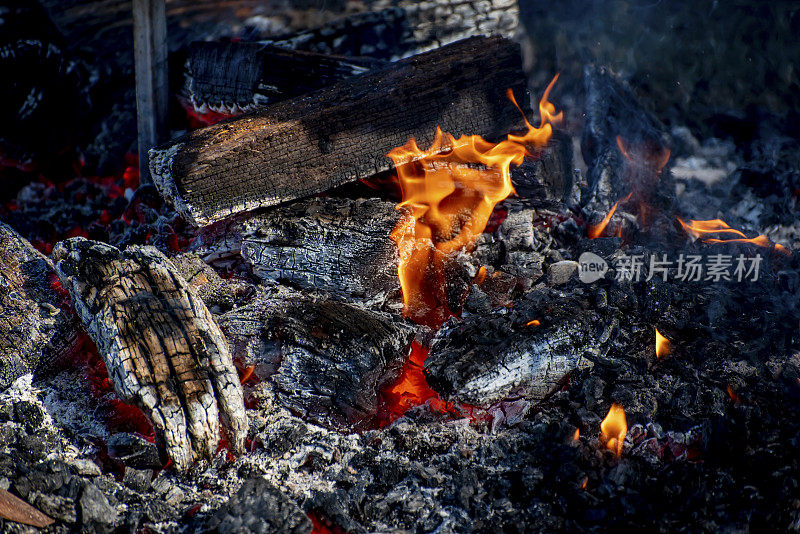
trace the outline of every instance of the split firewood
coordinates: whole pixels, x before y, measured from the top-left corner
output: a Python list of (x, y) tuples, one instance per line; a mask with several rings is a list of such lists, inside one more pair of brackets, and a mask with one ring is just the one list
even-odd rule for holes
[(335, 56), (293, 50), (256, 42), (227, 42), (197, 42), (191, 44), (184, 74), (184, 93), (198, 112), (214, 111), (224, 113), (238, 113), (307, 93), (384, 65), (385, 61), (371, 58)]
[(193, 250), (212, 261), (216, 258), (239, 254), (251, 267), (254, 274), (263, 279), (290, 283), (303, 288), (325, 290), (340, 296), (378, 302), (399, 290), (397, 275), (398, 260), (397, 246), (389, 237), (396, 224), (408, 212), (397, 210), (394, 203), (375, 199), (351, 199), (327, 197), (320, 197), (299, 201), (256, 215), (233, 218), (204, 228), (193, 245)]
[(431, 387), (447, 399), (484, 407), (503, 400), (521, 397), (538, 400), (546, 396), (568, 373), (591, 364), (593, 358), (599, 355), (613, 332), (613, 323), (605, 324), (599, 315), (590, 309), (584, 309), (578, 301), (558, 302), (557, 295), (534, 290), (523, 299), (519, 299), (512, 310), (466, 316), (462, 321), (447, 323), (434, 339), (424, 367)]
[(178, 211), (191, 222), (200, 226), (242, 212), (312, 195), (395, 167), (386, 154), (414, 137), (422, 146), (429, 146), (438, 126), (454, 135), (477, 134), (490, 138), (504, 135), (520, 123), (519, 113), (506, 97), (506, 89), (513, 89), (518, 102), (528, 102), (518, 45), (506, 39), (475, 37), (395, 63), (375, 72), (351, 78), (305, 96), (283, 101), (265, 109), (192, 132), (151, 152), (151, 172), (162, 195), (173, 203)]
[(9, 386), (14, 380), (29, 372), (41, 372), (53, 367), (64, 355), (69, 354), (77, 342), (77, 322), (74, 317), (59, 308), (63, 298), (56, 290), (53, 285), (57, 280), (52, 262), (40, 253), (27, 241), (6, 224), (0, 222), (0, 332), (0, 391)]
[(220, 439), (219, 416), (227, 425), (229, 441), (235, 451), (242, 451), (247, 429), (242, 390), (225, 339), (208, 310), (165, 256), (153, 247), (132, 246), (123, 251), (106, 244), (74, 238), (58, 244), (53, 252), (59, 277), (69, 292), (78, 313), (105, 362), (116, 391), (124, 401), (134, 401), (148, 412), (156, 427), (164, 433), (167, 450), (178, 469), (187, 469), (195, 459), (214, 456)]
[(220, 318), (220, 326), (227, 336), (233, 352), (249, 365), (254, 365), (260, 379), (268, 377), (275, 387), (277, 399), (282, 405), (306, 419), (325, 426), (350, 431), (365, 427), (378, 411), (378, 389), (398, 378), (418, 328), (397, 317), (316, 295), (301, 293), (283, 287), (273, 288), (259, 287), (257, 296), (248, 304), (227, 313)]

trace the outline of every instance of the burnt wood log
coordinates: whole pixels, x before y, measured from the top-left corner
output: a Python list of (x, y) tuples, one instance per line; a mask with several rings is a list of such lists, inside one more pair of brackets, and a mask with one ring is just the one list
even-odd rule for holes
[(234, 451), (242, 451), (247, 428), (241, 385), (224, 338), (208, 309), (188, 286), (168, 259), (155, 248), (132, 246), (123, 251), (102, 243), (73, 238), (58, 244), (53, 252), (59, 277), (69, 292), (76, 309), (105, 362), (117, 392), (123, 400), (135, 402), (148, 412), (156, 427), (164, 433), (168, 453), (179, 470), (187, 469), (196, 458), (210, 458), (216, 452), (220, 437), (219, 416), (227, 425), (229, 440)]
[(349, 299), (361, 299), (372, 302), (385, 300), (388, 296), (399, 291), (397, 271), (399, 259), (396, 245), (389, 235), (406, 212), (396, 209), (395, 204), (377, 199), (360, 200), (320, 197), (294, 202), (257, 215), (236, 218), (204, 228), (193, 245), (193, 250), (212, 262), (216, 258), (240, 254), (259, 278), (287, 283), (303, 288), (324, 290)]
[[(514, 309), (488, 314), (469, 315), (459, 322), (451, 321), (437, 333), (432, 343), (430, 354), (425, 363), (425, 371), (432, 388), (448, 400), (483, 406), (518, 397), (541, 400), (571, 371), (591, 364), (591, 360), (600, 353), (613, 332), (614, 323), (605, 321), (587, 306), (574, 299), (563, 299), (559, 302), (556, 292), (536, 289), (515, 302)], [(540, 324), (530, 323), (537, 319)]]
[(59, 309), (64, 297), (57, 292), (53, 284), (57, 282), (53, 264), (27, 241), (4, 223), (0, 223), (0, 333), (0, 392), (15, 380), (26, 373), (46, 371), (74, 349), (78, 339), (77, 322), (73, 316)]
[(398, 317), (369, 310), (322, 296), (300, 293), (281, 286), (270, 288), (259, 287), (257, 295), (250, 303), (220, 316), (220, 327), (227, 336), (234, 355), (255, 368), (260, 379), (268, 377), (274, 386), (278, 403), (306, 419), (327, 427), (350, 431), (366, 428), (379, 408), (378, 389), (398, 378), (418, 328)]
[(669, 137), (663, 124), (642, 105), (627, 83), (605, 67), (588, 66), (585, 71), (584, 79), (586, 96), (585, 111), (586, 118), (582, 139), (582, 152), (588, 168), (588, 187), (584, 192), (581, 202), (588, 211), (598, 211), (601, 219), (614, 203), (631, 193), (634, 204), (641, 202), (650, 203), (653, 192), (671, 194), (674, 189), (669, 172), (661, 172), (669, 156)]
[(385, 61), (375, 59), (325, 55), (316, 53), (286, 49), (262, 43), (232, 42), (196, 42), (191, 44), (184, 74), (185, 83), (184, 92), (197, 112), (204, 113), (210, 110), (222, 113), (236, 114), (310, 92), (330, 85), (338, 81), (367, 72), (371, 69), (384, 65)]
[(188, 221), (201, 226), (240, 212), (268, 206), (326, 191), (342, 184), (392, 169), (395, 164), (384, 154), (414, 138), (424, 146), (430, 145), (437, 126), (457, 136), (476, 133), (488, 138), (500, 136), (513, 129), (520, 119), (518, 111), (508, 102), (504, 92), (511, 87), (519, 102), (528, 102), (518, 45), (505, 39), (476, 37), (401, 61), (376, 72), (343, 81), (302, 97), (283, 101), (264, 110), (232, 119), (191, 133), (151, 152), (151, 172), (160, 191)]
[(458, 40), (477, 35), (502, 35), (511, 38), (518, 27), (519, 13), (516, 0), (487, 0), (480, 2), (468, 0), (380, 0), (369, 3), (369, 12), (355, 14), (332, 21), (320, 27), (271, 39), (276, 44), (294, 49), (349, 56), (368, 56), (393, 60), (431, 50)]

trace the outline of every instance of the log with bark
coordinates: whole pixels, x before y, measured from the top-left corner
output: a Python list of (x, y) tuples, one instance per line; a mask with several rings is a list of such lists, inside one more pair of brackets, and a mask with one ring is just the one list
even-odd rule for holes
[(57, 280), (52, 262), (40, 253), (26, 240), (6, 224), (0, 222), (0, 333), (0, 392), (21, 376), (31, 372), (43, 372), (52, 367), (75, 347), (78, 339), (77, 322), (74, 316), (59, 308), (65, 296), (56, 291)]
[(490, 138), (504, 135), (520, 123), (519, 113), (504, 96), (507, 88), (513, 89), (518, 102), (528, 102), (518, 45), (505, 39), (476, 37), (407, 59), (370, 74), (359, 76), (298, 98), (287, 100), (260, 111), (198, 130), (151, 152), (151, 172), (160, 191), (188, 221), (201, 226), (237, 213), (312, 195), (393, 168), (393, 162), (384, 154), (414, 138), (423, 146), (429, 145), (438, 126), (454, 135), (477, 134)]
[(395, 209), (395, 203), (374, 199), (354, 199), (327, 197), (316, 197), (291, 203), (256, 215), (233, 218), (204, 228), (193, 244), (193, 251), (204, 256), (207, 261), (239, 254), (259, 278), (287, 283), (303, 288), (324, 290), (345, 298), (378, 302), (399, 291), (397, 276), (398, 256), (396, 244), (389, 237), (396, 224), (408, 212)]
[(268, 378), (274, 385), (277, 399), (282, 405), (306, 419), (325, 426), (350, 431), (366, 428), (379, 409), (378, 389), (398, 378), (418, 328), (398, 317), (365, 309), (357, 305), (336, 301), (322, 295), (302, 293), (279, 286), (269, 288), (259, 287), (257, 296), (248, 304), (220, 316), (220, 326), (227, 336), (233, 353), (248, 365), (253, 365), (258, 376), (263, 379)]
[(487, 314), (468, 315), (458, 322), (452, 321), (438, 332), (432, 343), (430, 354), (425, 363), (425, 370), (430, 385), (445, 398), (474, 405), (485, 406), (505, 400), (521, 397), (536, 400), (544, 398), (569, 373), (578, 368), (586, 366), (602, 352), (614, 330), (614, 323), (603, 319), (600, 315), (576, 299), (559, 298), (557, 292), (545, 288), (532, 290), (516, 301), (512, 310), (503, 309)]
[(340, 80), (355, 76), (384, 65), (385, 61), (371, 58), (335, 56), (288, 49), (257, 42), (195, 42), (190, 45), (184, 75), (185, 84), (184, 93), (198, 112), (203, 113), (209, 110), (229, 114), (237, 114), (326, 87)]
[(196, 458), (214, 456), (220, 439), (220, 416), (226, 424), (229, 441), (234, 451), (242, 451), (247, 430), (242, 391), (225, 339), (207, 308), (178, 273), (174, 265), (155, 248), (132, 246), (123, 251), (106, 244), (75, 238), (57, 244), (53, 252), (57, 272), (89, 334), (105, 362), (116, 391), (125, 402), (133, 401), (148, 412), (155, 425), (164, 435), (168, 453), (178, 469), (187, 469)]

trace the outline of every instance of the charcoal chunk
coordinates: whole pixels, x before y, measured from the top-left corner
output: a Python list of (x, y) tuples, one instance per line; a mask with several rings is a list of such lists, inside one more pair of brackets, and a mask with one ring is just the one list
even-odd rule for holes
[(311, 531), (311, 522), (296, 504), (274, 486), (262, 478), (252, 478), (247, 480), (236, 494), (206, 522), (205, 528), (223, 534), (247, 532), (262, 533), (278, 533), (305, 534)]

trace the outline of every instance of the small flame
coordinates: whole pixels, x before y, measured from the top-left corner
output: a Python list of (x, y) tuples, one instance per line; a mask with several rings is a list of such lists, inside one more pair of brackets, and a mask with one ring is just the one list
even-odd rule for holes
[(580, 437), (580, 428), (576, 428), (576, 429), (573, 435), (572, 441), (574, 442), (578, 442)]
[(601, 424), (601, 442), (610, 450), (614, 451), (617, 456), (621, 456), (622, 448), (625, 437), (627, 433), (627, 423), (624, 409), (620, 404), (612, 404), (606, 417)]
[[(626, 197), (617, 201), (612, 207), (608, 213), (598, 225), (589, 225), (587, 232), (589, 239), (595, 239), (601, 236), (614, 214), (619, 204), (626, 202), (632, 197), (632, 193), (629, 193)], [(618, 230), (618, 236), (621, 236), (621, 226)]]
[[(441, 325), (452, 313), (448, 305), (444, 275), (445, 260), (448, 255), (471, 248), (476, 237), (484, 231), (496, 204), (514, 192), (510, 174), (510, 164), (520, 165), (527, 154), (529, 146), (540, 147), (547, 143), (552, 133), (552, 123), (561, 119), (548, 99), (557, 75), (548, 86), (539, 105), (542, 120), (540, 128), (534, 128), (523, 115), (527, 132), (520, 136), (509, 134), (504, 142), (491, 143), (476, 135), (464, 135), (457, 139), (437, 128), (432, 145), (426, 150), (420, 149), (413, 137), (404, 146), (393, 149), (387, 155), (395, 163), (403, 198), (397, 209), (408, 209), (409, 215), (400, 221), (390, 235), (398, 247), (400, 262), (398, 271), (404, 302), (404, 315), (419, 323), (434, 327)], [(507, 96), (519, 110), (511, 90)]]
[(588, 484), (588, 477), (584, 477), (580, 487), (581, 487), (581, 489), (585, 490)]
[(655, 349), (656, 357), (659, 359), (670, 354), (671, 352), (670, 341), (666, 338), (655, 328)]
[(541, 321), (537, 319), (535, 319), (526, 323), (526, 326), (539, 326), (541, 325)]
[[(774, 246), (776, 250), (785, 254), (791, 255), (790, 251), (780, 244), (773, 243), (764, 235), (760, 235), (754, 238), (747, 238), (744, 233), (731, 227), (721, 219), (703, 220), (690, 220), (688, 224), (679, 218), (676, 218), (686, 232), (686, 233), (694, 238), (700, 238), (707, 243), (747, 243), (766, 248), (770, 248)], [(741, 236), (737, 238), (723, 239), (704, 237), (708, 234), (720, 234), (725, 233)]]

